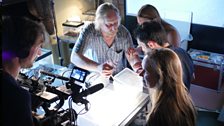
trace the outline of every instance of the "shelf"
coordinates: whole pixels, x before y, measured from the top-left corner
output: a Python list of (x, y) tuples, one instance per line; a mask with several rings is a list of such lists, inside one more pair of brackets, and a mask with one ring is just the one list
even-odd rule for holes
[(90, 15), (95, 16), (96, 10), (92, 9), (93, 10), (88, 10), (88, 11), (81, 13), (84, 15)]
[(62, 24), (63, 26), (74, 27), (78, 27), (83, 25), (85, 23), (81, 22), (72, 21), (68, 21)]

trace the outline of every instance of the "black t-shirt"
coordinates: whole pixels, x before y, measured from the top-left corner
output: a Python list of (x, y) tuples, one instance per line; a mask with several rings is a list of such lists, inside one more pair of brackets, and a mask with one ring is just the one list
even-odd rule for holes
[(1, 90), (2, 95), (1, 108), (1, 114), (2, 114), (1, 118), (3, 126), (32, 126), (33, 124), (32, 116), (31, 111), (31, 97), (28, 91), (27, 91), (19, 86), (14, 78), (9, 74), (3, 71), (1, 71), (2, 77)]
[(183, 81), (188, 90), (190, 91), (190, 86), (192, 78), (193, 80), (194, 69), (194, 65), (192, 59), (188, 53), (184, 50), (182, 48), (170, 46), (167, 48), (169, 48), (175, 52), (178, 56), (181, 62), (182, 67), (183, 71)]

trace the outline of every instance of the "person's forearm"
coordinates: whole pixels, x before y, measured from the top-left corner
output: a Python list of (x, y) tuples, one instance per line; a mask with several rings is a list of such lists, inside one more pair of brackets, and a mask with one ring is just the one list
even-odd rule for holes
[(71, 58), (71, 62), (75, 65), (81, 68), (91, 71), (97, 71), (97, 67), (99, 64), (94, 61), (91, 60), (81, 54), (73, 54), (73, 56)]

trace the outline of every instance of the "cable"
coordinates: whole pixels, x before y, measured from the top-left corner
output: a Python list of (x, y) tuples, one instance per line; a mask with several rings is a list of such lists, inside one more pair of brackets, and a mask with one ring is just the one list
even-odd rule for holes
[(75, 126), (76, 124), (76, 119), (77, 121), (76, 114), (75, 110), (72, 109), (72, 97), (69, 97), (69, 104), (68, 102), (69, 106), (70, 116), (70, 122), (72, 126), (74, 122)]
[[(69, 71), (73, 71), (69, 69), (69, 70), (64, 71), (62, 74), (63, 78), (64, 76), (64, 74)], [(61, 80), (63, 85), (65, 84), (63, 80)]]
[[(96, 80), (100, 75), (101, 74), (96, 73), (92, 73), (87, 76), (88, 78), (87, 77), (84, 83), (86, 84), (86, 88), (89, 88), (90, 87), (92, 82)], [(92, 74), (92, 75), (91, 76), (91, 74)]]
[[(89, 101), (82, 110), (80, 110), (77, 114), (80, 115), (82, 115), (86, 113), (90, 110), (91, 107), (91, 103)], [(86, 110), (86, 106), (89, 108)], [(85, 112), (81, 113), (81, 112), (85, 110)], [(89, 103), (89, 107), (88, 105)]]

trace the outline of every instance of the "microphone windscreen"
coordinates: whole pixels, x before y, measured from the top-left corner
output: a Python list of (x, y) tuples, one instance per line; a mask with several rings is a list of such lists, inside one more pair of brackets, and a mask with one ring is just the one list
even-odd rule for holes
[(81, 92), (79, 96), (84, 97), (85, 97), (90, 94), (92, 94), (102, 89), (104, 86), (101, 82), (100, 84), (97, 84), (87, 89), (82, 92)]
[(90, 94), (94, 93), (102, 89), (104, 86), (101, 82), (100, 84), (97, 84), (93, 86), (88, 89), (89, 93)]

